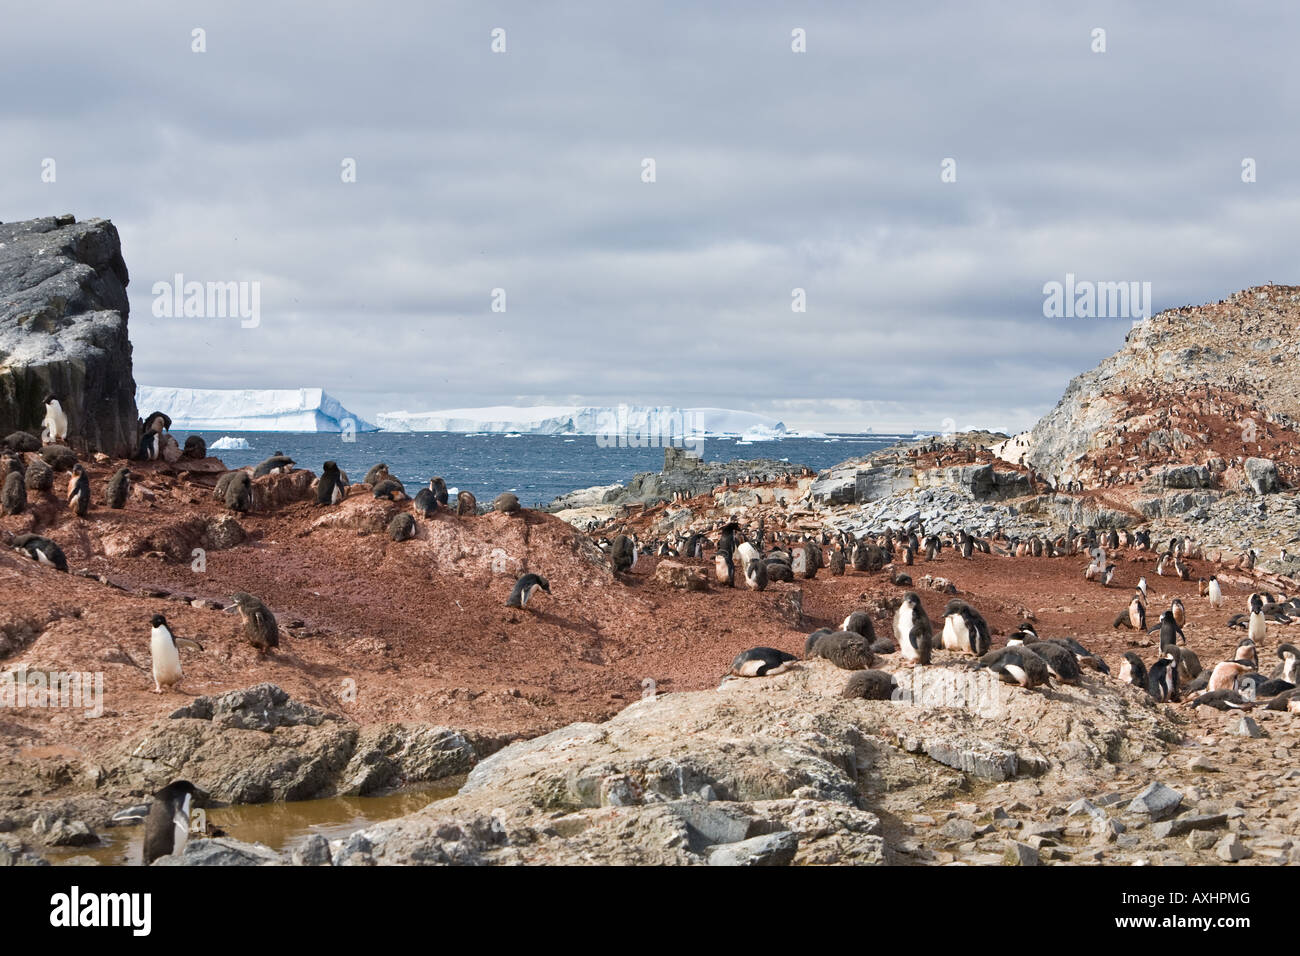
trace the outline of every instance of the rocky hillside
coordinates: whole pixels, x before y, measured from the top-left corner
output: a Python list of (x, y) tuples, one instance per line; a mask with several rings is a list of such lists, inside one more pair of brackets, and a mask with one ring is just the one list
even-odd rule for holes
[(1271, 285), (1244, 290), (1215, 304), (1167, 310), (1132, 328), (1122, 349), (1072, 381), (1058, 405), (1035, 426), (1027, 441), (1018, 442), (1017, 454), (1027, 450), (1027, 462), (1049, 479), (1081, 480), (1086, 484), (1137, 483), (1151, 476), (1153, 467), (1167, 462), (1204, 465), (1221, 458), (1220, 477), (1197, 482), (1201, 486), (1249, 486), (1245, 460), (1254, 456), (1276, 460), (1284, 482), (1297, 471), (1297, 423), (1300, 419), (1300, 377), (1294, 373), (1300, 354), (1300, 287)]
[(126, 287), (129, 280), (118, 233), (111, 221), (95, 219), (80, 223), (68, 215), (0, 225), (0, 437), (19, 429), (39, 433), (45, 395), (57, 394), (69, 415), (70, 435), (85, 442), (87, 448), (117, 455), (129, 454), (138, 431), (127, 323), (129, 308)]

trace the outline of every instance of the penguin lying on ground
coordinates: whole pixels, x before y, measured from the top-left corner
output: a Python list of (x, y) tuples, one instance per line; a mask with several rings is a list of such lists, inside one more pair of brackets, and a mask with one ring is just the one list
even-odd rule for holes
[(520, 576), (506, 602), (506, 607), (517, 608), (526, 608), (530, 599), (539, 590), (551, 594), (549, 583), (543, 576), (533, 573), (528, 573)]
[(754, 677), (769, 676), (781, 673), (788, 669), (789, 664), (797, 660), (796, 656), (770, 647), (755, 647), (740, 653), (733, 661), (729, 674), (740, 677)]
[(30, 557), (40, 563), (50, 565), (65, 573), (68, 569), (67, 559), (63, 551), (53, 540), (37, 535), (28, 533), (15, 536), (10, 543), (16, 549), (23, 551)]
[(851, 674), (841, 694), (843, 698), (858, 698), (870, 700), (891, 700), (897, 685), (892, 674), (878, 670), (858, 670)]
[(860, 634), (844, 631), (821, 635), (813, 644), (809, 656), (820, 657), (829, 661), (842, 669), (861, 670), (873, 667), (874, 659), (867, 639)]
[(295, 463), (293, 459), (277, 451), (271, 456), (260, 463), (254, 468), (253, 477), (261, 477), (273, 474), (289, 473)]
[(1004, 682), (1017, 684), (1027, 688), (1050, 684), (1050, 672), (1045, 661), (1022, 644), (1017, 646), (1008, 646), (990, 651), (981, 657), (976, 664), (976, 668), (989, 668)]

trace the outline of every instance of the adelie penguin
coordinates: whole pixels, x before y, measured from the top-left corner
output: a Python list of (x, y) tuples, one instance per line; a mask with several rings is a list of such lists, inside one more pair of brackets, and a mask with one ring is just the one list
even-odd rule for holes
[(156, 613), (151, 619), (151, 638), (150, 643), (153, 677), (155, 681), (155, 693), (162, 693), (164, 688), (169, 689), (179, 683), (182, 677), (182, 668), (178, 649), (184, 647), (202, 652), (204, 647), (198, 642), (175, 636), (164, 616)]
[(952, 599), (945, 608), (944, 626), (942, 634), (942, 645), (945, 649), (980, 657), (989, 651), (991, 646), (991, 638), (986, 621), (970, 604), (959, 599)]
[(635, 565), (638, 558), (638, 547), (634, 538), (624, 534), (620, 534), (613, 540), (610, 551), (610, 557), (615, 573), (626, 573), (631, 571)]
[(1177, 645), (1178, 639), (1182, 637), (1182, 643), (1186, 644), (1186, 639), (1182, 630), (1178, 625), (1173, 610), (1167, 610), (1161, 613), (1158, 627), (1148, 633), (1159, 632), (1159, 641), (1162, 654), (1168, 647)]
[(506, 607), (524, 609), (537, 591), (544, 591), (547, 595), (551, 593), (549, 583), (545, 577), (534, 573), (528, 573), (520, 576), (506, 602)]
[(1017, 684), (1028, 689), (1050, 683), (1050, 674), (1047, 663), (1040, 657), (1023, 645), (1007, 646), (988, 652), (979, 659), (975, 666), (992, 670), (1002, 682)]
[(410, 513), (402, 512), (393, 517), (388, 526), (388, 533), (392, 541), (399, 542), (409, 540), (415, 537), (417, 533), (417, 526), (414, 518)]
[(1145, 664), (1135, 652), (1129, 651), (1124, 654), (1120, 667), (1119, 678), (1121, 682), (1128, 683), (1143, 690), (1147, 688), (1147, 670)]
[(321, 476), (317, 483), (316, 503), (323, 506), (336, 504), (341, 501), (345, 493), (343, 485), (343, 476), (336, 462), (331, 460), (323, 463)]
[(732, 552), (719, 550), (715, 555), (714, 564), (715, 579), (718, 583), (728, 587), (734, 588), (735, 567)]
[(270, 650), (279, 646), (279, 633), (277, 621), (272, 613), (261, 600), (245, 592), (237, 592), (231, 596), (233, 604), (228, 610), (237, 611), (240, 615), (246, 639), (257, 651), (260, 656), (265, 656)]
[(913, 591), (905, 592), (894, 619), (895, 637), (904, 658), (905, 666), (927, 665), (931, 662), (933, 634), (932, 625), (917, 593)]
[(16, 549), (24, 552), (31, 558), (43, 564), (49, 565), (60, 571), (67, 572), (68, 568), (66, 556), (60, 547), (53, 540), (37, 535), (28, 533), (15, 536), (10, 543)]
[(136, 459), (142, 461), (155, 461), (162, 455), (163, 439), (161, 432), (146, 430), (140, 440), (137, 451)]
[(4, 461), (4, 470), (3, 483), (0, 487), (0, 514), (9, 515), (20, 513), (26, 509), (28, 500), (25, 476), (16, 457), (6, 457)]
[(42, 425), (42, 442), (46, 444), (63, 443), (68, 437), (68, 417), (57, 397), (51, 394), (44, 399), (45, 413)]
[(160, 857), (181, 853), (188, 841), (190, 830), (190, 814), (195, 803), (203, 793), (189, 781), (179, 780), (168, 785), (154, 795), (145, 823), (143, 858), (145, 865), (150, 865)]
[(427, 487), (420, 489), (414, 497), (412, 507), (415, 512), (425, 518), (432, 518), (437, 512), (441, 503), (438, 497), (436, 489), (436, 483), (439, 479), (431, 478)]
[(756, 647), (742, 652), (733, 660), (729, 676), (746, 677), (755, 677), (770, 676), (784, 672), (792, 662), (797, 660), (796, 655), (768, 647)]
[(287, 473), (291, 471), (295, 463), (293, 459), (277, 451), (273, 455), (260, 463), (254, 468), (253, 477), (262, 477), (267, 475)]
[(1178, 700), (1178, 669), (1175, 661), (1168, 657), (1162, 657), (1152, 664), (1147, 676), (1149, 693), (1157, 702), (1174, 702)]
[(79, 517), (83, 517), (87, 514), (90, 503), (91, 493), (89, 480), (84, 467), (79, 463), (73, 466), (69, 482), (67, 499), (69, 508)]
[(109, 480), (106, 486), (105, 495), (106, 504), (112, 509), (119, 510), (124, 508), (130, 493), (130, 469), (124, 466), (118, 469)]

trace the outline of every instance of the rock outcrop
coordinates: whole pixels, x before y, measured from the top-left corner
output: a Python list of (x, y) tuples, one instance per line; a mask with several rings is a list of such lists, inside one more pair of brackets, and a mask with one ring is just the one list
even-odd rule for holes
[(91, 450), (124, 457), (132, 452), (137, 433), (137, 415), (127, 323), (129, 308), (126, 288), (129, 278), (117, 230), (109, 220), (92, 219), (78, 224), (71, 215), (0, 224), (0, 436), (19, 430), (39, 433), (47, 393), (59, 396), (69, 417), (70, 436)]

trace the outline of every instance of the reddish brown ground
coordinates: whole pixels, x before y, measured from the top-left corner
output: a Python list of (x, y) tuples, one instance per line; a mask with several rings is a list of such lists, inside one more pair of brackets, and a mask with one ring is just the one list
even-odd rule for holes
[[(92, 468), (96, 506), (80, 520), (50, 499), (36, 505), (37, 528), (60, 542), (74, 572), (87, 568), (126, 590), (38, 565), (8, 549), (0, 550), (0, 628), (28, 623), (37, 639), (0, 663), (105, 672), (105, 714), (89, 721), (73, 710), (0, 710), (0, 756), (93, 755), (170, 713), (189, 698), (273, 680), (297, 698), (343, 712), (360, 723), (407, 720), (506, 734), (536, 734), (572, 721), (605, 719), (638, 696), (647, 677), (663, 692), (713, 688), (738, 650), (761, 644), (801, 653), (807, 631), (837, 622), (865, 602), (901, 595), (886, 573), (828, 575), (758, 593), (714, 588), (704, 594), (672, 590), (651, 579), (656, 559), (644, 556), (632, 574), (616, 578), (572, 527), (538, 512), (422, 521), (418, 539), (401, 543), (351, 527), (308, 530), (320, 516), (336, 511), (357, 520), (399, 507), (377, 505), (362, 488), (335, 510), (297, 501), (271, 513), (239, 517), (251, 540), (233, 550), (208, 552), (206, 572), (160, 556), (106, 557), (104, 547), (184, 516), (225, 513), (204, 487), (212, 477), (177, 478), (137, 464), (145, 479), (123, 513), (101, 505), (103, 480), (117, 466), (109, 462)], [(1216, 612), (1197, 596), (1195, 578), (1218, 569), (1193, 561), (1193, 581), (1156, 577), (1151, 553), (1116, 553), (1117, 583), (1109, 589), (1083, 580), (1084, 558), (1034, 559), (979, 555), (968, 561), (946, 549), (937, 561), (907, 569), (918, 582), (926, 573), (949, 578), (1003, 637), (1031, 612), (1043, 636), (1072, 635), (1103, 654), (1117, 673), (1120, 655), (1136, 642), (1148, 663), (1154, 656), (1147, 636), (1112, 630), (1111, 623), (1144, 573), (1151, 592), (1150, 625), (1174, 595), (1189, 608), (1188, 643), (1209, 664), (1228, 654), (1239, 633), (1223, 627), (1229, 612), (1243, 609), (1250, 581), (1230, 576), (1228, 608)], [(279, 653), (263, 661), (243, 640), (238, 617), (176, 601), (175, 595), (226, 602), (235, 589), (260, 595), (286, 628)], [(149, 617), (165, 613), (177, 633), (203, 642), (205, 653), (183, 652), (185, 675), (180, 691), (155, 696), (149, 671)], [(525, 612), (502, 606), (521, 567), (547, 575), (554, 591)], [(801, 588), (806, 624), (796, 629), (777, 608), (785, 592)], [(0, 531), (29, 531), (33, 515), (0, 518)], [(922, 591), (931, 618), (939, 620), (946, 596)], [(510, 570), (492, 574), (492, 549), (504, 551)], [(142, 596), (158, 590), (172, 592), (173, 598)]]

